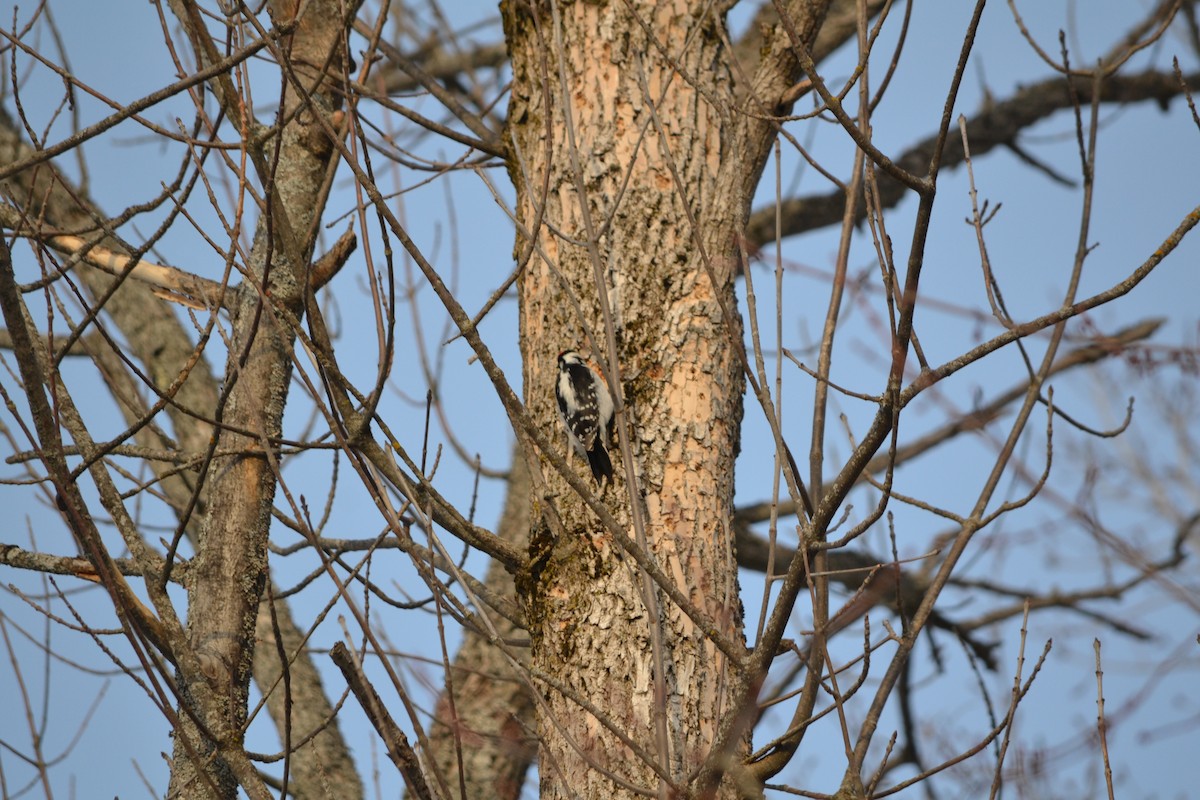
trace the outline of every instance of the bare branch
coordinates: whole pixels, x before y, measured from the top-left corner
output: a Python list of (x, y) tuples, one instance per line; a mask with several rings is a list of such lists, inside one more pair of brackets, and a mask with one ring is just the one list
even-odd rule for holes
[[(1010, 98), (992, 103), (968, 119), (966, 125), (973, 155), (977, 157), (995, 148), (1014, 144), (1027, 128), (1055, 113), (1071, 108), (1071, 99), (1063, 79), (1055, 77), (1017, 90)], [(1173, 73), (1150, 71), (1132, 75), (1115, 75), (1105, 80), (1100, 89), (1101, 102), (1124, 104), (1152, 101), (1165, 109), (1170, 100), (1183, 94), (1183, 85)], [(786, 199), (781, 204), (781, 235), (787, 237), (837, 224), (841, 219), (846, 202), (845, 190), (839, 189), (824, 195)], [(775, 239), (775, 210), (774, 206), (754, 211), (747, 223), (746, 236), (749, 242), (760, 247)], [(912, 172), (928, 164), (938, 137), (934, 135), (916, 144), (894, 160), (900, 168)], [(885, 208), (896, 206), (909, 188), (885, 174), (879, 176), (879, 201)], [(953, 167), (963, 162), (965, 153), (960, 143), (953, 139), (947, 142), (942, 158), (942, 167)], [(1080, 103), (1091, 102), (1092, 84), (1078, 86)], [(1200, 73), (1192, 73), (1182, 79), (1189, 85), (1200, 83)], [(855, 218), (860, 221), (865, 217), (866, 207), (859, 207)]]

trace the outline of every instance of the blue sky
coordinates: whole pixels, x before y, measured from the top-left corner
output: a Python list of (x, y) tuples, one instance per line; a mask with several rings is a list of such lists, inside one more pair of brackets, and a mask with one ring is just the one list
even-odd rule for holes
[[(1054, 649), (1016, 721), (1016, 740), (1057, 753), (1089, 731), (1096, 711), (1091, 641), (1103, 639), (1108, 707), (1117, 723), (1108, 741), (1123, 797), (1183, 798), (1196, 779), (1186, 768), (1195, 730), (1170, 728), (1200, 714), (1194, 694), (1196, 611), (1167, 603), (1171, 589), (1155, 583), (1105, 610), (1156, 633), (1143, 643), (1064, 612), (1032, 617), (1025, 668), (1051, 637)], [(46, 623), (6, 590), (0, 604), (35, 719), (47, 718), (45, 753), (66, 755), (50, 774), (56, 796), (137, 798), (165, 790), (168, 723), (85, 637)], [(1064, 497), (1094, 499), (1104, 527), (1133, 543), (1150, 542), (1172, 523), (1164, 508), (1195, 509), (1194, 455), (1162, 420), (1160, 388), (1169, 379), (1177, 398), (1195, 391), (1195, 379), (1167, 369), (1143, 378), (1114, 366), (1106, 382), (1075, 375), (1056, 382), (1056, 403), (1099, 427), (1114, 425), (1130, 394), (1140, 398), (1134, 427), (1120, 440), (1099, 442), (1062, 426), (1056, 430), (1054, 489)], [(1144, 106), (1103, 110), (1090, 254), (1080, 290), (1086, 294), (1117, 282), (1145, 259), (1197, 203), (1199, 131), (1178, 99), (1164, 112)], [(1036, 317), (1060, 304), (1078, 234), (1081, 193), (1033, 172), (1009, 152), (996, 151), (974, 164), (978, 191), (1002, 209), (988, 229), (989, 253), (1016, 318)], [(397, 273), (416, 293), (397, 331), (401, 343), (383, 412), (410, 452), (420, 452), (424, 389), (413, 344), (419, 329), (425, 351), (445, 369), (440, 394), (455, 437), (492, 469), (506, 468), (511, 440), (500, 406), (464, 341), (441, 345), (450, 334), (431, 294), (400, 258)], [(512, 228), (479, 177), (466, 172), (422, 186), (425, 176), (396, 168), (391, 178), (412, 189), (393, 201), (418, 246), (457, 287), (464, 307), (475, 310), (511, 268)], [(999, 330), (964, 315), (964, 309), (986, 309), (973, 230), (962, 222), (970, 210), (964, 169), (944, 174), (925, 261), (923, 288), (932, 303), (918, 314), (917, 327), (930, 362), (945, 361)], [(1128, 572), (1049, 501), (1015, 514), (978, 538), (964, 573), (1040, 590), (1095, 584), (1098, 575)], [(167, 84), (174, 77), (151, 6), (78, 4), (58, 20), (74, 74), (113, 100), (126, 103)], [(918, 3), (906, 54), (874, 119), (876, 144), (896, 153), (934, 130), (968, 14), (966, 3)], [(179, 146), (164, 146), (131, 122), (87, 145), (90, 191), (111, 214), (155, 194), (179, 162)], [(931, 660), (928, 643), (918, 647), (919, 702), (934, 715), (922, 741), (930, 759), (971, 742), (989, 725), (976, 682), (955, 642), (941, 636), (942, 670)], [(1160, 343), (1197, 345), (1197, 244), (1189, 240), (1132, 295), (1088, 317), (1102, 331), (1154, 316), (1168, 317)], [(838, 232), (820, 230), (784, 242), (784, 345), (801, 355), (820, 335)], [(970, 115), (984, 103), (984, 87), (997, 99), (1050, 73), (1019, 35), (1004, 3), (988, 7), (956, 111)], [(896, 488), (967, 513), (1005, 429), (1003, 422), (899, 470)], [(1057, 53), (1057, 29), (1068, 25), (1074, 64), (1092, 63), (1142, 9), (1109, 0), (1094, 4), (1026, 3), (1019, 6), (1041, 46)], [(941, 423), (948, 407), (962, 410), (1022, 377), (1019, 355), (1011, 348), (941, 385), (907, 409), (901, 433), (912, 437)], [(369, 380), (377, 363), (362, 249), (327, 293), (348, 373)], [(847, 310), (834, 361), (834, 380), (860, 392), (878, 392), (887, 345), (869, 314), (881, 310), (877, 291), (866, 290), (875, 300)], [(398, 650), (408, 686), (425, 705), (440, 682), (439, 654), (433, 617), (374, 607), (373, 615)], [(59, 553), (72, 551), (69, 535), (29, 488), (0, 485), (0, 507), (10, 509), (8, 541)], [(768, 497), (772, 466), (760, 414), (748, 405), (737, 477), (740, 503)], [(789, 778), (816, 790), (834, 791), (840, 774), (840, 733), (828, 726), (815, 728)], [(343, 462), (328, 535), (361, 538), (378, 534), (381, 524)], [(1021, 136), (1022, 146), (1066, 174), (1079, 173), (1070, 113), (1059, 113)], [(348, 706), (340, 719), (365, 775), (391, 797), (400, 785), (357, 709)], [(812, 382), (793, 369), (785, 375), (784, 429), (798, 454), (808, 452)], [(197, 234), (182, 227), (165, 238), (155, 259), (216, 278), (221, 265)], [(842, 131), (823, 121), (795, 127), (796, 136), (835, 174), (847, 176), (852, 152)], [(491, 313), (482, 330), (514, 384), (519, 383), (515, 301), (505, 300)], [(903, 557), (924, 553), (949, 523), (894, 503), (897, 548)], [(328, 458), (303, 456), (285, 465), (285, 479), (318, 510), (334, 478)], [(436, 482), (446, 495), (468, 506), (475, 489), (469, 466), (450, 452), (447, 433), (435, 429), (430, 443), (445, 446)], [(81, 365), (69, 365), (66, 379), (99, 431), (117, 431), (115, 414)], [(1001, 640), (999, 673), (984, 678), (1001, 714), (1015, 663), (1018, 618), (980, 634)], [(22, 87), (22, 100), (36, 127), (48, 123), (61, 94), (61, 81), (40, 72)], [(1064, 797), (1101, 792), (1095, 758), (1053, 762)], [(1135, 58), (1133, 68), (1168, 65), (1173, 53), (1192, 71), (1196, 59), (1173, 33)], [(64, 578), (57, 583), (97, 627), (114, 624), (99, 594)], [(500, 27), (470, 25), (495, 14), (491, 4), (462, 4), (453, 11), (472, 41), (496, 42)], [(1182, 474), (1147, 487), (1130, 481), (1129, 463), (1146, 452)], [(909, 201), (886, 213), (898, 261), (906, 257), (916, 203)], [(801, 194), (826, 190), (821, 178), (786, 151), (782, 183)], [(20, 749), (30, 742), (25, 714), (12, 704), (0, 718), (0, 738)], [(503, 496), (502, 481), (481, 482), (475, 518), (493, 525)], [(753, 274), (769, 328), (774, 248), (767, 247)], [(302, 555), (275, 560), (276, 578), (286, 586), (311, 570), (315, 560)], [(423, 588), (399, 558), (386, 559), (387, 583), (420, 596)], [(12, 753), (0, 750), (8, 793), (22, 789), (31, 774)], [(1038, 415), (1019, 455), (1034, 469), (1041, 467), (1043, 417)], [(147, 113), (159, 125), (190, 118), (186, 99), (177, 98)], [(958, 591), (945, 612), (973, 618), (991, 601)], [(851, 273), (875, 270), (869, 238), (859, 232), (850, 259)], [(2, 581), (33, 595), (50, 591), (39, 577), (6, 569)], [(827, 470), (836, 469), (850, 445), (837, 422), (830, 428)], [(870, 408), (835, 397), (832, 418), (843, 411), (856, 434)], [(280, 746), (266, 723), (252, 727), (250, 749), (270, 753)], [(758, 576), (743, 577), (750, 631), (762, 589)], [(289, 406), (288, 430), (299, 433), (310, 420), (311, 406), (298, 400)], [(834, 84), (848, 75), (854, 60), (845, 52), (823, 68)], [(296, 605), (299, 616), (313, 615), (331, 591), (321, 587)], [(343, 179), (326, 216), (331, 221), (354, 203)], [(76, 110), (85, 125), (108, 113), (95, 101), (81, 97)], [(41, 637), (73, 664), (44, 656), (15, 627)], [(6, 658), (0, 662), (0, 691), (13, 698), (18, 678)], [(333, 616), (313, 639), (324, 648), (343, 636)], [(891, 551), (882, 523), (862, 543), (878, 554)], [(1019, 497), (1028, 487), (1017, 478), (1003, 484), (999, 499)], [(508, 203), (512, 194), (502, 170), (486, 174)], [(861, 641), (850, 632), (834, 654), (850, 658)], [(885, 29), (878, 54), (890, 52), (899, 17)], [(855, 495), (855, 516), (871, 507), (870, 491)], [(76, 743), (79, 722), (98, 695), (96, 711)], [(801, 638), (808, 612), (799, 608), (791, 634)], [(1024, 753), (1012, 753), (1009, 767), (1031, 769)], [(50, 130), (50, 143), (70, 132), (62, 119)], [(129, 237), (152, 230), (149, 218), (127, 229)], [(759, 201), (774, 197), (774, 184), (766, 178)], [(346, 227), (342, 220), (327, 231), (330, 242)], [(871, 64), (876, 84), (886, 57)], [(289, 545), (292, 535), (280, 529), (274, 540)], [(35, 265), (17, 261), (28, 280)], [(406, 101), (430, 111), (431, 100)], [(1031, 342), (1035, 360), (1045, 343)]]

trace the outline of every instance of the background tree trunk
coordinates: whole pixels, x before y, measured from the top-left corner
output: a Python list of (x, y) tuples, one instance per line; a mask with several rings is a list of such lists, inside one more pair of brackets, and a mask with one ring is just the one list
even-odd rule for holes
[[(157, 425), (142, 426), (135, 435), (137, 444), (152, 451), (178, 448), (182, 453), (204, 453), (214, 430), (208, 422), (217, 409), (218, 385), (205, 358), (193, 359), (195, 345), (171, 305), (158, 298), (146, 283), (126, 278), (114, 290), (115, 277), (96, 269), (81, 269), (77, 273), (94, 302), (104, 297), (103, 314), (111, 320), (133, 358), (160, 393), (172, 391), (172, 402), (164, 407), (175, 440), (166, 439)], [(297, 798), (346, 798), (362, 796), (361, 782), (310, 653), (298, 645), (304, 638), (284, 600), (275, 600), (275, 621), (291, 662), (289, 684), (294, 700), (286, 710), (282, 687), (275, 685), (282, 672), (270, 612), (264, 604), (259, 608), (257, 639), (266, 646), (254, 648), (252, 676), (267, 699), (267, 707), (283, 740), (285, 711), (291, 712), (294, 739), (303, 739), (320, 726), (320, 732), (297, 750), (288, 790)], [(97, 244), (113, 252), (129, 255), (119, 238), (103, 234), (108, 217), (51, 164), (42, 164), (12, 176), (3, 183), (7, 195), (29, 220), (48, 229), (78, 232), (83, 236), (97, 228)], [(181, 521), (188, 514), (185, 530), (193, 549), (209, 505), (209, 483), (198, 483), (198, 470), (179, 471), (170, 461), (148, 460), (166, 500)], [(88, 355), (97, 362), (128, 424), (133, 425), (148, 416), (138, 381), (108, 342), (93, 336), (87, 343)], [(34, 152), (6, 113), (0, 112), (0, 168), (20, 161)]]
[[(497, 800), (517, 800), (537, 750), (533, 699), (525, 673), (514, 669), (504, 652), (479, 631), (467, 628), (452, 666), (447, 688), (440, 694), (436, 710), (436, 724), (430, 728), (430, 740), (434, 764), (454, 792), (461, 786), (465, 798), (493, 798)], [(528, 546), (530, 515), (530, 475), (518, 452), (513, 458), (503, 514), (497, 527), (497, 535), (523, 550)], [(516, 643), (527, 638), (527, 633), (502, 615), (494, 615), (495, 634), (515, 644), (507, 650), (525, 666), (528, 662), (529, 648)], [(484, 583), (495, 595), (516, 601), (513, 577), (498, 561), (491, 561)]]

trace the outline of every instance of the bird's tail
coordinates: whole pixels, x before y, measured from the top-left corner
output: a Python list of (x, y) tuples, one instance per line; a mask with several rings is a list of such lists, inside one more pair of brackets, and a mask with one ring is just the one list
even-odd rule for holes
[(605, 479), (611, 482), (613, 478), (613, 469), (610, 457), (605, 448), (601, 443), (597, 442), (587, 453), (587, 456), (591, 470), (597, 484), (601, 484)]

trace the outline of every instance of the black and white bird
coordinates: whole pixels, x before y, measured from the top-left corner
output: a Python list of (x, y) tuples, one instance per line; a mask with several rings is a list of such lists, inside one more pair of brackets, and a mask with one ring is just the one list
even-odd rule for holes
[(555, 387), (559, 412), (573, 449), (580, 455), (586, 457), (597, 485), (605, 480), (612, 482), (613, 468), (606, 446), (611, 437), (614, 411), (614, 403), (607, 384), (599, 370), (576, 352), (568, 350), (560, 353), (557, 360), (558, 374)]

